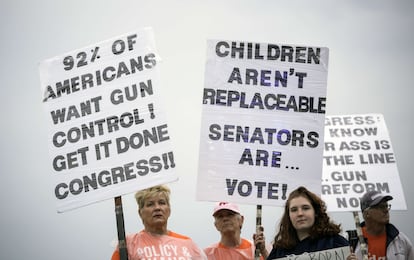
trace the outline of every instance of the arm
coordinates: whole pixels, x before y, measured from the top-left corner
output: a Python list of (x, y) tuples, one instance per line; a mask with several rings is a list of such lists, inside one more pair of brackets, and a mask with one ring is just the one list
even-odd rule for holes
[(264, 231), (263, 227), (261, 227), (258, 229), (258, 233), (253, 234), (253, 239), (255, 247), (259, 250), (262, 257), (261, 259), (265, 259), (267, 258), (269, 253), (266, 247), (265, 237), (263, 231)]
[(120, 255), (118, 249), (116, 249), (113, 253), (111, 259), (112, 260), (120, 260)]

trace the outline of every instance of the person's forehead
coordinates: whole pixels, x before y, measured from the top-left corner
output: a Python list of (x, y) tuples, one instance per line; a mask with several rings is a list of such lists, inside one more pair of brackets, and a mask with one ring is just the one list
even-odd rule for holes
[(299, 197), (292, 198), (289, 204), (289, 207), (291, 207), (303, 205), (310, 205), (311, 203), (308, 198), (301, 196), (297, 196)]
[(146, 201), (150, 201), (165, 200), (167, 199), (165, 195), (161, 193), (154, 193), (156, 194), (149, 195), (146, 199)]

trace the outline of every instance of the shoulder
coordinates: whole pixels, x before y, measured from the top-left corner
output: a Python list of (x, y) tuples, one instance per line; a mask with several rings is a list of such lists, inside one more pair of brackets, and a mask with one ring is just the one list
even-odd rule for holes
[(243, 248), (241, 249), (246, 248), (255, 247), (253, 242), (247, 239), (243, 238), (241, 239), (241, 243), (239, 247), (239, 248)]
[(175, 232), (169, 231), (168, 232), (166, 236), (167, 237), (171, 240), (172, 238), (175, 242), (176, 243), (185, 246), (192, 249), (193, 250), (198, 252), (203, 250), (189, 237)]
[[(242, 238), (241, 240), (241, 244), (236, 248), (233, 249), (244, 249), (253, 248), (255, 247), (253, 243), (253, 242), (247, 239)], [(227, 247), (223, 245), (219, 242), (215, 242), (217, 243), (214, 243), (203, 249), (206, 251), (206, 250), (210, 250), (216, 248), (227, 248)]]
[(334, 246), (337, 247), (345, 246), (349, 246), (349, 242), (346, 238), (339, 234), (335, 235), (332, 238), (334, 242)]
[(214, 243), (210, 245), (203, 249), (206, 250), (211, 250), (211, 249), (220, 247), (220, 245), (217, 241), (217, 243)]
[(335, 235), (323, 237), (319, 239), (320, 247), (324, 250), (329, 249), (346, 246), (349, 246), (349, 242), (346, 238), (339, 234), (337, 234)]
[(218, 243), (214, 243), (203, 249), (204, 252), (207, 256), (214, 255), (216, 251), (220, 248), (221, 248), (220, 244)]
[(347, 239), (346, 239), (342, 236), (338, 234), (335, 235), (322, 237), (316, 240), (315, 250), (314, 251), (326, 250), (336, 248), (345, 246), (349, 246), (349, 243)]
[(186, 240), (191, 240), (191, 238), (187, 236), (171, 231), (168, 231), (167, 235), (173, 237)]
[(273, 259), (285, 256), (279, 251), (281, 250), (277, 248), (273, 248), (270, 252), (268, 256), (268, 259)]
[(399, 240), (401, 241), (405, 244), (410, 247), (412, 247), (412, 243), (411, 241), (406, 234), (400, 231), (396, 237), (395, 240)]
[(397, 227), (390, 223), (389, 222), (386, 226), (387, 244), (393, 241), (399, 240), (410, 245), (411, 245), (411, 242), (407, 236), (402, 232), (397, 229)]
[(172, 231), (168, 231), (167, 235), (165, 235), (163, 239), (168, 238), (161, 243), (171, 243), (171, 242), (178, 246), (180, 246), (184, 251), (188, 251), (188, 252), (193, 258), (194, 259), (205, 259), (205, 252), (188, 236), (183, 235)]
[(400, 232), (397, 228), (397, 227), (390, 223), (386, 224), (386, 232), (388, 237), (393, 238), (397, 236)]
[(171, 238), (184, 241), (192, 242), (192, 239), (189, 237), (175, 232), (169, 231), (166, 235), (158, 236), (154, 236), (142, 230), (143, 231), (137, 232), (139, 233), (130, 234), (126, 235), (127, 244), (128, 243), (136, 243), (139, 241), (144, 241), (157, 239), (155, 240), (162, 240), (168, 237)]
[(140, 240), (140, 239), (142, 235), (142, 230), (141, 232), (128, 234), (126, 236), (126, 240), (128, 244), (135, 243), (139, 240)]

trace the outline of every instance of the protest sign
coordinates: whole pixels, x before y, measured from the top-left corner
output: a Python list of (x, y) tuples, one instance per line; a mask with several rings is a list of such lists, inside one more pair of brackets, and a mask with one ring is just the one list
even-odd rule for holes
[(346, 246), (347, 247), (341, 247), (327, 250), (312, 252), (305, 253), (300, 255), (291, 255), (286, 257), (280, 258), (277, 259), (282, 260), (346, 260), (348, 255), (350, 254), (350, 248)]
[(299, 185), (306, 185), (309, 189), (320, 194), (326, 97), (326, 87), (328, 63), (328, 49), (319, 47), (213, 40), (207, 40), (207, 56), (202, 104), (203, 104), (200, 141), (199, 164), (197, 186), (197, 199), (201, 200), (242, 202), (250, 204), (271, 205), (283, 205), (289, 192)]
[(174, 155), (165, 112), (160, 95), (159, 57), (156, 51), (152, 28), (144, 28), (45, 60), (39, 65), (43, 105), (45, 109), (49, 132), (48, 138), (50, 157), (50, 169), (54, 182), (53, 192), (57, 202), (57, 211), (61, 212), (132, 192), (155, 185), (171, 182), (176, 180)]
[(322, 198), (327, 204), (329, 211), (360, 211), (359, 199), (366, 191), (375, 190), (393, 196), (392, 209), (402, 210), (406, 210), (406, 204), (402, 187), (397, 167), (396, 159), (383, 115), (379, 114), (358, 114), (354, 115), (336, 115), (326, 116), (324, 153), (323, 166), (322, 191)]

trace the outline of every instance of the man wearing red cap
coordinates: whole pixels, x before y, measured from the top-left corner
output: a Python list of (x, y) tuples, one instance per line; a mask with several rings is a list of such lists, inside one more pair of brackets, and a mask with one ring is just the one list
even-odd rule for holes
[[(255, 244), (248, 240), (241, 237), (241, 231), (245, 217), (240, 212), (239, 208), (236, 204), (225, 202), (219, 202), (215, 207), (213, 213), (215, 227), (220, 232), (221, 236), (220, 242), (215, 243), (204, 249), (205, 252), (209, 260), (226, 260), (231, 259), (246, 260), (250, 260), (254, 259), (255, 251)], [(261, 253), (261, 259), (266, 259), (268, 253), (265, 244), (264, 235), (261, 233), (254, 236), (255, 243), (259, 245)]]
[[(394, 225), (389, 222), (389, 211), (392, 206), (387, 203), (394, 198), (388, 195), (384, 195), (377, 191), (369, 191), (363, 195), (360, 201), (360, 205), (364, 220), (361, 224), (362, 232), (364, 237), (367, 242), (368, 250), (368, 259), (383, 260), (381, 259), (404, 260), (414, 260), (414, 256), (412, 244), (406, 235), (399, 231)], [(359, 244), (356, 247), (355, 252), (348, 256), (347, 260), (364, 259)]]

